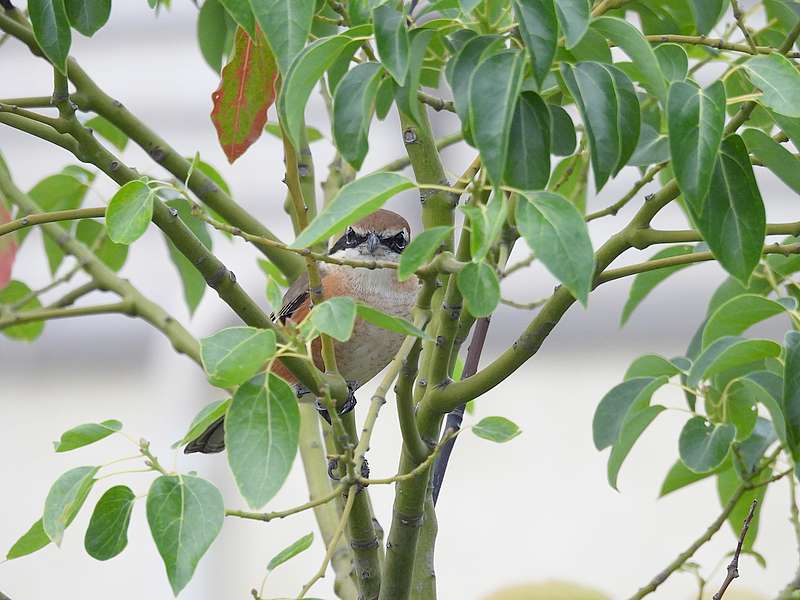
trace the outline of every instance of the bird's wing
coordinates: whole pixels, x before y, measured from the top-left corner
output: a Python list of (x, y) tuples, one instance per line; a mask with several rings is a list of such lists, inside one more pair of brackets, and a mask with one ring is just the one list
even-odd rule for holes
[(277, 316), (273, 315), (273, 320), (278, 320), (283, 323), (290, 319), (295, 323), (299, 323), (303, 320), (310, 310), (311, 306), (308, 279), (308, 273), (302, 273), (291, 285), (288, 289), (283, 298), (283, 305), (279, 311)]

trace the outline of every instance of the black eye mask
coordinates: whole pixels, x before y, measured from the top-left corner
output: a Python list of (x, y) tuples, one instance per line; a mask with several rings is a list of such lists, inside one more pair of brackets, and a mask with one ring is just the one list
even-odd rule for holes
[[(349, 228), (344, 235), (339, 238), (327, 252), (331, 255), (340, 250), (348, 248), (355, 248), (366, 241), (367, 236), (358, 234), (354, 230)], [(404, 250), (407, 244), (404, 234), (401, 232), (395, 235), (387, 237), (381, 237), (381, 244), (392, 251), (399, 254)]]

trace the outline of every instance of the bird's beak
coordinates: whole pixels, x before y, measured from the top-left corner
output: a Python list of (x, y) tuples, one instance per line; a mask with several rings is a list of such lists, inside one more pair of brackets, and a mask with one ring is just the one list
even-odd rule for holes
[(367, 248), (370, 254), (374, 254), (375, 250), (377, 249), (381, 242), (380, 237), (373, 232), (370, 232), (366, 240)]

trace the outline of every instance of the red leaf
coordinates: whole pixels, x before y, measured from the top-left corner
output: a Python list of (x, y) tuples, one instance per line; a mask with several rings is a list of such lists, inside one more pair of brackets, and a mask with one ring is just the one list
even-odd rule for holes
[[(16, 238), (14, 234), (7, 234), (0, 237), (0, 289), (4, 288), (9, 282), (11, 278), (12, 267), (15, 259), (17, 248)], [(0, 224), (7, 223), (12, 220), (10, 214), (0, 202)]]
[(235, 50), (231, 59), (221, 72), (221, 81), (217, 90), (212, 94), (213, 106), (211, 118), (216, 128), (219, 140), (230, 163), (232, 163), (248, 149), (260, 136), (267, 121), (267, 110), (274, 102), (276, 95), (276, 83), (279, 73), (274, 57), (261, 31), (257, 31), (256, 40), (251, 39), (245, 30), (238, 27), (235, 36)]

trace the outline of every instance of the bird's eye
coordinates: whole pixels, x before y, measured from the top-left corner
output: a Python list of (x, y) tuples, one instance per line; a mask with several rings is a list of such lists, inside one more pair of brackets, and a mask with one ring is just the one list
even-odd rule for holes
[(346, 243), (349, 245), (356, 245), (358, 240), (357, 241), (357, 236), (352, 228), (348, 228), (347, 232), (346, 233)]
[(403, 233), (399, 233), (395, 235), (392, 241), (393, 244), (398, 251), (404, 249), (407, 243), (405, 237)]

